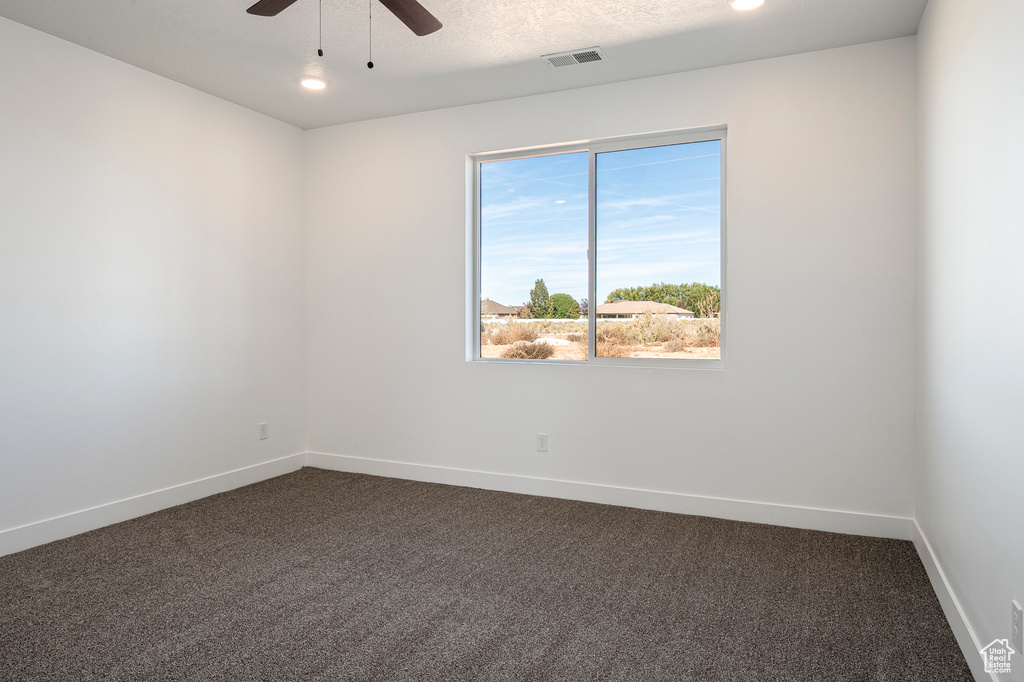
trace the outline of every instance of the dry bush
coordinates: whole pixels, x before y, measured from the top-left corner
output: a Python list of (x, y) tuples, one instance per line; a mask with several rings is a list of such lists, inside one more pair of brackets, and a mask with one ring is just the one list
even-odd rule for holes
[(589, 344), (589, 336), (585, 329), (581, 332), (572, 332), (563, 334), (561, 337), (573, 344), (577, 344), (585, 358)]
[(638, 347), (642, 348), (656, 344), (664, 344), (663, 351), (668, 352), (680, 352), (688, 348), (709, 347), (716, 347), (720, 345), (720, 324), (718, 320), (673, 319), (664, 315), (645, 314), (629, 321), (602, 321), (597, 327), (598, 349), (598, 356), (627, 357)]
[(665, 352), (677, 352), (692, 348), (720, 347), (720, 323), (716, 320), (702, 321), (688, 320), (686, 324), (681, 325), (673, 338), (668, 341), (664, 347)]
[(697, 328), (687, 344), (693, 347), (716, 347), (720, 346), (720, 325), (711, 323), (702, 323)]
[(543, 359), (550, 358), (554, 353), (554, 348), (550, 345), (544, 342), (536, 343), (525, 341), (518, 341), (501, 353), (500, 357), (504, 358), (519, 359)]
[(533, 323), (534, 328), (540, 333), (547, 334), (553, 331), (552, 328), (558, 325), (547, 319), (542, 319)]
[(684, 331), (681, 335), (671, 340), (664, 345), (664, 352), (679, 352), (687, 350), (686, 335)]
[(627, 342), (622, 342), (616, 338), (611, 340), (598, 341), (596, 353), (598, 357), (631, 357), (635, 349), (633, 345)]
[(634, 349), (633, 337), (630, 323), (607, 323), (597, 325), (597, 344), (596, 355), (602, 357), (630, 357)]
[(562, 328), (564, 333), (579, 333), (586, 334), (588, 329), (588, 320), (584, 318), (580, 320), (575, 320), (570, 322), (562, 323)]
[(629, 339), (636, 343), (641, 345), (654, 342), (658, 336), (658, 332), (655, 327), (655, 316), (648, 312), (645, 312), (622, 326)]
[(597, 326), (597, 338), (598, 342), (628, 343), (631, 339), (629, 331), (629, 324), (625, 322), (599, 322)]
[(537, 331), (532, 324), (525, 324), (510, 320), (507, 324), (499, 326), (491, 330), (489, 334), (491, 343), (498, 345), (509, 345), (520, 341), (533, 342), (538, 336)]
[(628, 357), (633, 354), (633, 336), (630, 328), (632, 323), (606, 323), (597, 325), (597, 357)]
[(700, 318), (714, 318), (718, 316), (717, 310), (720, 302), (719, 296), (713, 289), (708, 289), (703, 298), (696, 303), (697, 312)]
[(667, 315), (645, 312), (627, 324), (628, 334), (634, 342), (641, 345), (668, 341), (676, 336), (676, 332)]
[(598, 339), (613, 342), (620, 344), (641, 345), (667, 342), (675, 338), (681, 333), (685, 333), (685, 329), (679, 321), (670, 319), (667, 315), (659, 314), (644, 313), (634, 319), (612, 322), (608, 321), (598, 326)]

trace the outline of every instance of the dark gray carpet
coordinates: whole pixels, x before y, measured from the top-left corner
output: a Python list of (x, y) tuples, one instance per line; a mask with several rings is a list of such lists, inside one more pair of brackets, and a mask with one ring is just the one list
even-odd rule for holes
[(308, 469), (9, 556), (0, 558), (0, 680), (34, 680), (571, 680), (772, 681), (781, 680), (969, 681), (971, 676), (910, 542), (858, 537)]

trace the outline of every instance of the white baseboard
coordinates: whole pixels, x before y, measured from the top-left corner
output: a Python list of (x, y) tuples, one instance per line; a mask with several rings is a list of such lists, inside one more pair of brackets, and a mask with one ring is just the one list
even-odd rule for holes
[(0, 556), (12, 553), (171, 507), (298, 470), (305, 464), (305, 453), (300, 453), (281, 458), (93, 507), (32, 523), (0, 531)]
[(747, 501), (525, 476), (313, 452), (307, 452), (307, 466), (326, 469), (446, 484), (647, 509), (849, 534), (910, 540), (913, 533), (913, 520), (908, 518)]
[(975, 679), (979, 682), (998, 682), (996, 675), (984, 672), (984, 663), (979, 652), (984, 644), (980, 642), (969, 622), (927, 538), (915, 519), (913, 531), (913, 541), (946, 617)]
[(996, 677), (985, 672), (979, 652), (981, 645), (969, 623), (923, 531), (914, 519), (908, 518), (738, 500), (455, 468), (396, 461), (308, 452), (285, 457), (17, 527), (0, 531), (0, 556), (12, 553), (295, 471), (304, 466), (340, 471), (551, 497), (832, 532), (909, 540), (913, 541), (948, 621), (976, 680), (980, 682), (998, 682)]

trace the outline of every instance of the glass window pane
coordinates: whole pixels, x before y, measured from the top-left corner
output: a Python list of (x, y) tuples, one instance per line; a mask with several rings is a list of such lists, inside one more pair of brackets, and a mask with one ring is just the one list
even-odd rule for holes
[(582, 152), (481, 163), (480, 168), (480, 258), (481, 358), (586, 360), (587, 322), (585, 314), (579, 319), (588, 291), (588, 153)]
[(706, 141), (600, 153), (596, 155), (597, 329), (596, 356), (613, 357), (718, 359), (720, 355), (721, 215), (721, 141)]

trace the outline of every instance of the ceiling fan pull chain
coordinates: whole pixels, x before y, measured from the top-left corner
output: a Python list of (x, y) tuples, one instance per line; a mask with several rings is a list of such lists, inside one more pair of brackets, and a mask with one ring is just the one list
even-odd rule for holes
[(319, 0), (319, 41), (318, 56), (323, 57), (322, 40), (322, 0)]
[(371, 70), (374, 66), (372, 59), (372, 6), (373, 0), (368, 0), (369, 27), (368, 50), (369, 59), (366, 66)]

